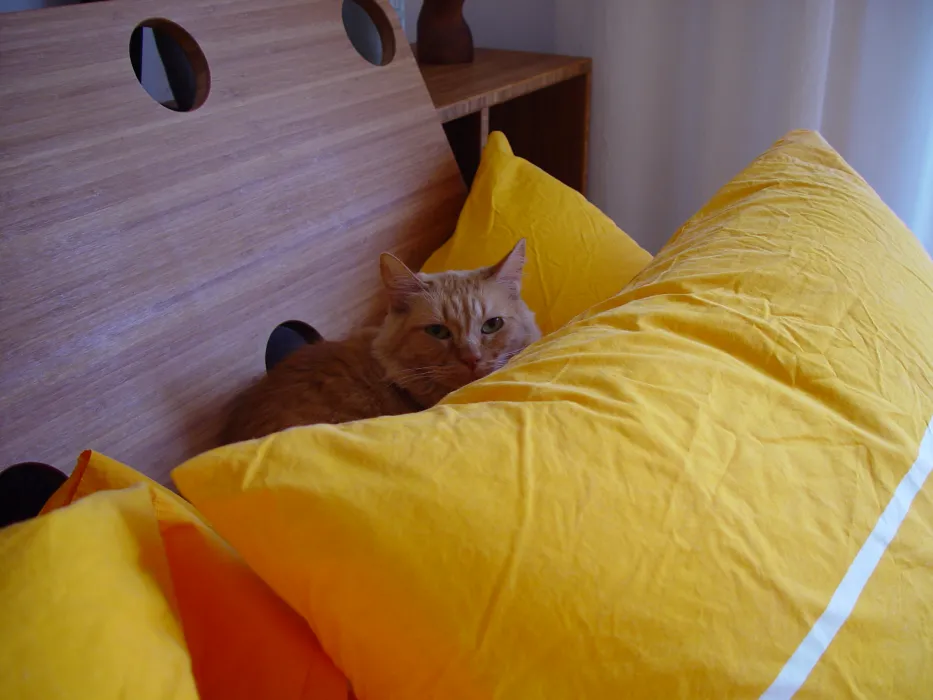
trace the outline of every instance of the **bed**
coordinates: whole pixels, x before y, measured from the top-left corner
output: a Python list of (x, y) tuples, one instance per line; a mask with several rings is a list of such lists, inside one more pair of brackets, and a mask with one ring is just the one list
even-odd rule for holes
[[(492, 134), (468, 197), (407, 45), (384, 0), (366, 0), (383, 43), (383, 66), (360, 59), (342, 31), (339, 0), (119, 0), (80, 7), (0, 17), (2, 361), (0, 377), (0, 461), (39, 460), (77, 468), (36, 518), (0, 531), (1, 690), (8, 696), (172, 699), (587, 698), (918, 698), (933, 689), (933, 506), (928, 479), (933, 461), (933, 263), (914, 237), (850, 165), (816, 132), (794, 131), (775, 142), (688, 219), (653, 260), (584, 198), (513, 154), (502, 134)], [(268, 334), (282, 321), (303, 320), (328, 338), (380, 313), (374, 259), (385, 248), (426, 270), (464, 269), (494, 260), (524, 236), (530, 252), (522, 293), (546, 334), (502, 369), (457, 391), (429, 410), (335, 426), (304, 427), (213, 450), (229, 396), (260, 371)], [(192, 111), (178, 114), (155, 103), (136, 84), (126, 49), (135, 26), (149, 22), (204, 52)]]

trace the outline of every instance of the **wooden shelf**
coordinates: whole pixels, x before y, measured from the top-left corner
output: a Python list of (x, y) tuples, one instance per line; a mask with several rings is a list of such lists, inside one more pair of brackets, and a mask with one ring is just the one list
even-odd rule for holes
[(476, 49), (474, 63), (442, 66), (421, 65), (421, 72), (442, 122), (446, 122), (571, 79), (591, 73), (592, 60), (584, 58), (489, 49)]
[(474, 62), (468, 64), (419, 66), (466, 183), (470, 184), (478, 166), (481, 152), (490, 130), (500, 130), (506, 134), (516, 154), (529, 160), (570, 186), (585, 194), (587, 179), (591, 59), (585, 58), (489, 49), (476, 49)]

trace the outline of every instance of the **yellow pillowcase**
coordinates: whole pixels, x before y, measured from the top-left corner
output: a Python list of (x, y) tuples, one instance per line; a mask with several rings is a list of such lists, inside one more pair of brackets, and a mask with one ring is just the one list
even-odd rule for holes
[[(173, 586), (178, 612), (192, 660), (193, 670), (201, 700), (229, 700), (273, 697), (282, 700), (347, 700), (348, 686), (345, 677), (333, 666), (304, 620), (279, 599), (239, 556), (203, 522), (197, 511), (177, 495), (138, 472), (100, 454), (88, 451), (82, 454), (73, 473), (42, 510), (46, 514), (102, 491), (112, 491), (140, 485), (149, 492)], [(69, 599), (63, 595), (62, 605)]]
[(495, 264), (522, 238), (528, 239), (528, 256), (523, 283), (523, 297), (535, 315), (543, 334), (552, 332), (586, 309), (618, 293), (650, 262), (652, 257), (580, 194), (522, 158), (514, 156), (504, 134), (496, 131), (489, 136), (478, 172), (452, 238), (430, 257), (423, 267), (424, 273), (457, 269), (472, 269)]
[(201, 455), (173, 473), (178, 486), (258, 572), (307, 619), (363, 698), (715, 698), (791, 696), (917, 698), (933, 685), (933, 498), (923, 485), (933, 464), (933, 346), (933, 265), (916, 240), (844, 161), (816, 135), (803, 133), (777, 144), (730, 183), (680, 231), (631, 288), (534, 346), (507, 368), (463, 389), (429, 412), (342, 425), (301, 428)]
[(53, 698), (195, 700), (198, 696), (182, 631), (176, 617), (170, 576), (148, 489), (142, 487), (88, 497), (77, 505), (0, 530), (0, 696), (7, 698)]

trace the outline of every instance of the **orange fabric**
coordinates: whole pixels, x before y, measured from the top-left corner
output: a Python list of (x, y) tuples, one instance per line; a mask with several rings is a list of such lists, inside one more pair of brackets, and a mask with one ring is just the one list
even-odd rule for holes
[(178, 612), (174, 590), (157, 519), (148, 488), (141, 486), (96, 494), (65, 508), (0, 529), (0, 698), (21, 700), (200, 700)]
[(186, 501), (143, 475), (102, 455), (89, 451), (82, 454), (69, 480), (50, 498), (42, 513), (60, 508), (96, 492), (121, 489), (138, 484), (148, 485), (170, 569), (177, 604), (199, 694), (203, 700), (227, 700), (267, 698), (278, 700), (345, 700), (349, 697), (347, 681), (327, 657), (306, 622), (286, 605), (200, 517)]

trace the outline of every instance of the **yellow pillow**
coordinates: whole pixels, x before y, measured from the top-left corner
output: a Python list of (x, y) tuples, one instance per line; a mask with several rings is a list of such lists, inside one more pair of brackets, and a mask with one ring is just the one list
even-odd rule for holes
[(346, 678), (335, 668), (304, 621), (267, 587), (230, 547), (205, 524), (195, 509), (175, 494), (131, 468), (90, 450), (81, 455), (73, 472), (42, 510), (49, 513), (100, 491), (111, 491), (142, 485), (149, 490), (174, 590), (177, 607), (190, 655), (201, 700), (249, 700), (268, 697), (283, 700), (345, 700), (349, 696)]
[(528, 255), (523, 284), (523, 297), (535, 315), (543, 334), (552, 332), (589, 307), (618, 293), (650, 262), (651, 257), (583, 196), (522, 158), (514, 156), (504, 134), (495, 131), (490, 136), (468, 198), (452, 238), (430, 257), (423, 267), (424, 272), (479, 268), (497, 263), (522, 237), (528, 240)]
[(923, 485), (933, 464), (933, 265), (916, 240), (844, 161), (815, 134), (797, 133), (776, 145), (730, 183), (674, 237), (634, 286), (531, 348), (507, 368), (456, 393), (432, 411), (343, 425), (302, 428), (199, 456), (173, 473), (178, 486), (258, 572), (305, 617), (363, 698), (722, 698), (851, 697), (917, 698), (933, 685), (933, 496)]
[(198, 696), (182, 632), (176, 617), (171, 581), (148, 489), (139, 487), (91, 496), (74, 506), (3, 529), (0, 536), (0, 697), (44, 700), (80, 698), (103, 700), (114, 698), (195, 700)]

